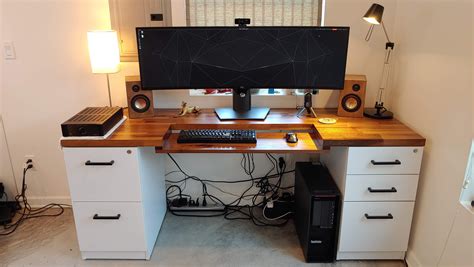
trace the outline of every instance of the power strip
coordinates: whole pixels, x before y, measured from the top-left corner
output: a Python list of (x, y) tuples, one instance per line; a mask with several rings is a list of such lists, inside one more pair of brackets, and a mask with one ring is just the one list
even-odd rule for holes
[(225, 209), (225, 207), (221, 205), (208, 205), (206, 206), (198, 206), (200, 207), (188, 206), (177, 207), (171, 206), (170, 205), (169, 210), (175, 212), (223, 212)]

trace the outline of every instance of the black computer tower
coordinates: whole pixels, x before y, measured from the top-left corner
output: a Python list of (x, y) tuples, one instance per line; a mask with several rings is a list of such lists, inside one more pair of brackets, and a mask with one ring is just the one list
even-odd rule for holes
[(305, 258), (307, 262), (333, 262), (336, 258), (340, 211), (340, 193), (327, 168), (319, 164), (314, 164), (307, 162), (296, 162), (295, 185), (295, 222), (296, 230)]

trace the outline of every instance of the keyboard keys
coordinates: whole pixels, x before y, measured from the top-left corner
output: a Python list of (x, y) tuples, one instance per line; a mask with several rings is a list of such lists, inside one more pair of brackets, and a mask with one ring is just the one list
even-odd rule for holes
[(203, 129), (199, 130), (182, 130), (179, 134), (178, 139), (178, 143), (255, 143), (257, 142), (255, 130), (237, 130), (215, 129)]

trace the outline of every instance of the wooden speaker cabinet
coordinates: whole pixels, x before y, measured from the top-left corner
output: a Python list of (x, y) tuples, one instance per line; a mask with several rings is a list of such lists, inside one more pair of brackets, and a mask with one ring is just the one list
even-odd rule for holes
[(346, 75), (345, 79), (344, 88), (340, 93), (339, 98), (338, 110), (337, 115), (343, 117), (363, 117), (365, 99), (366, 87), (367, 82), (365, 75)]
[(126, 78), (127, 103), (129, 112), (129, 117), (133, 119), (134, 118), (154, 117), (153, 94), (153, 90), (142, 90), (139, 76), (128, 76)]

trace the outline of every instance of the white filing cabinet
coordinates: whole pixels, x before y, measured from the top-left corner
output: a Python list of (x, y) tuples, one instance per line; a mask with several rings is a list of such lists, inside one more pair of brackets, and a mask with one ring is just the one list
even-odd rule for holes
[(81, 255), (85, 259), (149, 259), (166, 212), (166, 206), (163, 155), (156, 155), (153, 147), (139, 148), (135, 147), (125, 148), (63, 148), (73, 208), (74, 217)]
[(407, 249), (423, 151), (423, 147), (332, 147), (329, 153), (322, 155), (322, 160), (327, 166), (342, 193), (343, 198), (337, 257), (338, 260), (351, 259), (403, 259)]

